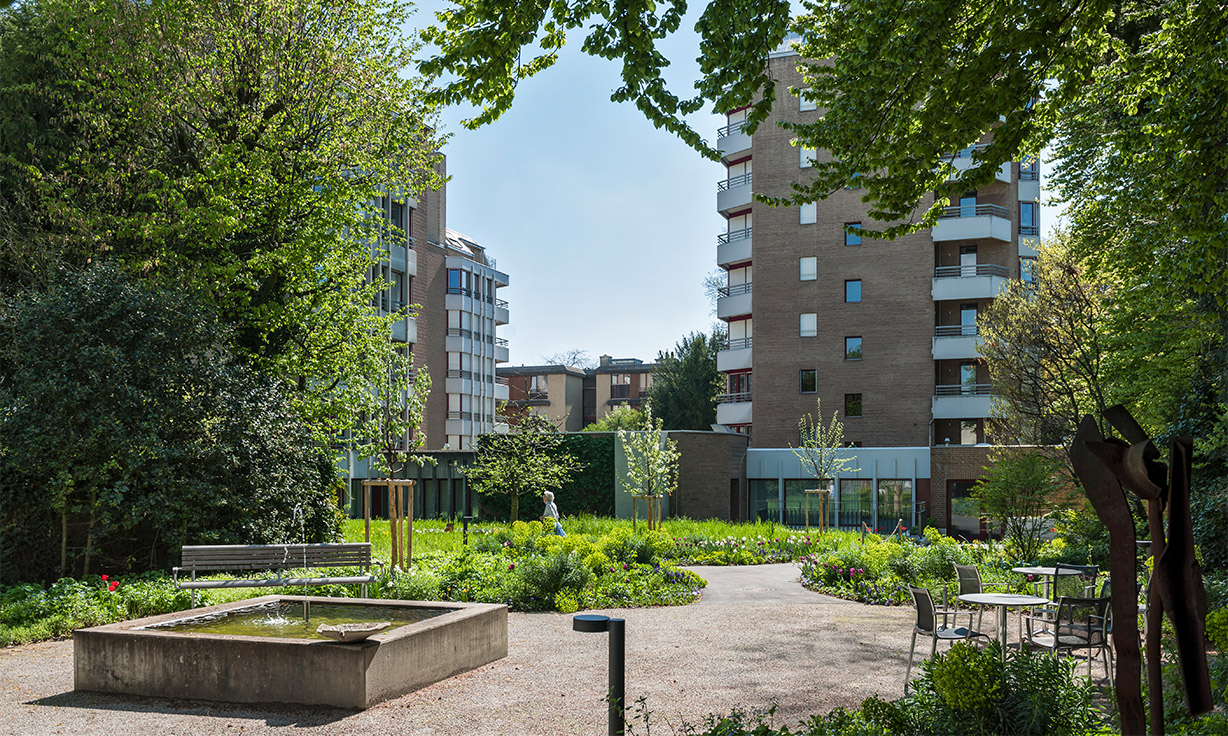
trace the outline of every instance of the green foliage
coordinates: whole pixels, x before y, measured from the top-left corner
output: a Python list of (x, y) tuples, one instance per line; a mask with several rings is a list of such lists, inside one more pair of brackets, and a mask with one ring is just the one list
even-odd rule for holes
[(644, 406), (645, 422), (647, 429), (633, 432), (619, 430), (617, 436), (627, 460), (627, 474), (619, 480), (624, 491), (634, 495), (661, 497), (671, 495), (677, 486), (677, 467), (680, 456), (676, 441), (662, 436), (662, 420), (653, 418), (652, 404), (650, 400)]
[(318, 0), (290, 4), (267, 0), (170, 0), (158, 2), (43, 0), (4, 10), (0, 20), (0, 207), (6, 214), (0, 258), (0, 294), (28, 287), (46, 289), (53, 280), (52, 265), (115, 262), (128, 272), (201, 294), (231, 331), (223, 348), (280, 382), (320, 443), (328, 442), (377, 409), (370, 382), (377, 382), (388, 350), (388, 324), (400, 315), (378, 315), (371, 296), (383, 284), (366, 284), (369, 267), (394, 234), (381, 227), (377, 203), (385, 195), (401, 200), (440, 182), (434, 172), (439, 145), (421, 77), (405, 74), (418, 47), (400, 37), (406, 10), (399, 0), (341, 4)]
[[(553, 491), (562, 488), (581, 465), (571, 454), (563, 450), (563, 436), (548, 420), (534, 413), (525, 413), (513, 432), (505, 434), (488, 434), (481, 437), (473, 464), (464, 469), (465, 475), (473, 484), (474, 490), (486, 496), (508, 496), (511, 521), (517, 521), (520, 502), (548, 490)], [(495, 513), (495, 507), (486, 504), (484, 499), (483, 508), (486, 513)]]
[(938, 654), (921, 665), (921, 674), (912, 684), (915, 695), (904, 702), (915, 732), (941, 734), (1034, 734), (1038, 736), (1054, 734), (1086, 734), (1100, 729), (1103, 716), (1092, 704), (1093, 686), (1075, 673), (1076, 662), (1025, 649), (1010, 654), (1002, 665), (1000, 645), (994, 642), (982, 649), (967, 643), (957, 643), (947, 652)]
[[(717, 396), (722, 390), (725, 376), (717, 371), (716, 356), (721, 347), (722, 339), (718, 334), (707, 335), (694, 331), (679, 341), (673, 351), (663, 351), (658, 354), (653, 374), (653, 383), (649, 393), (650, 402), (665, 430), (708, 430), (716, 421)], [(644, 427), (627, 427), (627, 429), (640, 429)]]
[(629, 406), (618, 406), (610, 413), (583, 428), (582, 432), (612, 432), (620, 430), (629, 430), (634, 431), (643, 429), (645, 425), (645, 419), (641, 412)]
[(857, 472), (858, 468), (849, 466), (856, 461), (855, 456), (844, 457), (844, 429), (837, 412), (833, 412), (831, 420), (825, 427), (822, 417), (821, 399), (816, 399), (816, 411), (814, 415), (806, 414), (798, 420), (799, 446), (790, 448), (808, 474), (818, 482), (830, 485), (838, 474), (845, 472)]
[(0, 323), (0, 408), (0, 565), (6, 581), (51, 579), (71, 571), (148, 569), (169, 566), (182, 544), (327, 541), (335, 536), (339, 519), (334, 500), (339, 481), (331, 452), (313, 445), (310, 435), (279, 386), (241, 365), (224, 349), (229, 336), (211, 311), (182, 289), (154, 290), (108, 266), (95, 266), (82, 273), (64, 272), (46, 292), (27, 291), (6, 304)]
[(1072, 492), (1066, 480), (1060, 476), (1062, 464), (1051, 452), (1000, 450), (991, 457), (991, 465), (986, 468), (987, 475), (976, 483), (971, 494), (980, 504), (983, 513), (999, 522), (1003, 530), (1003, 538), (1010, 554), (1022, 561), (1035, 561), (1044, 544), (1042, 534), (1049, 526), (1048, 522), (1040, 517), (1047, 513), (1059, 509), (1071, 503)]
[(582, 467), (572, 473), (571, 477), (556, 494), (556, 501), (567, 514), (587, 514), (597, 516), (613, 516), (615, 501), (615, 447), (616, 439), (614, 435), (566, 434), (561, 448), (576, 458)]

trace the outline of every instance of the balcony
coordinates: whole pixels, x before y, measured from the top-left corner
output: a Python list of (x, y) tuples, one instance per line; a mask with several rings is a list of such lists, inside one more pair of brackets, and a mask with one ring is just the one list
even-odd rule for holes
[(418, 341), (417, 332), (417, 323), (415, 317), (406, 317), (392, 323), (392, 340), (400, 342), (415, 343)]
[(509, 361), (509, 351), (507, 339), (495, 337), (494, 340), (494, 359), (496, 363), (505, 363)]
[(976, 205), (959, 205), (944, 208), (943, 213), (930, 231), (934, 242), (990, 239), (1008, 243), (1013, 241), (1013, 236), (1009, 214), (1006, 208), (991, 204), (980, 204)]
[(940, 266), (936, 268), (932, 284), (932, 297), (934, 301), (983, 299), (995, 297), (1003, 287), (1006, 279), (1010, 277), (1009, 270), (1004, 266), (993, 264), (978, 264), (958, 266)]
[(496, 325), (505, 325), (509, 323), (509, 310), (508, 303), (504, 300), (496, 299), (494, 303), (494, 318)]
[(978, 335), (977, 324), (967, 325), (939, 326), (935, 328), (935, 333), (932, 343), (932, 355), (935, 360), (954, 359), (973, 359), (978, 357), (977, 347), (981, 341)]
[(733, 264), (751, 261), (752, 249), (752, 238), (753, 228), (749, 227), (720, 234), (717, 239), (717, 265), (723, 267)]
[(717, 208), (719, 212), (726, 213), (732, 210), (749, 206), (752, 200), (751, 195), (752, 173), (747, 173), (728, 178), (719, 182), (717, 186)]
[(510, 394), (510, 389), (508, 380), (505, 378), (496, 378), (495, 380), (493, 396), (497, 402), (505, 402), (509, 400)]
[(728, 319), (733, 317), (751, 314), (752, 299), (751, 294), (751, 283), (735, 285), (718, 288), (717, 311), (717, 319)]
[(719, 128), (716, 147), (724, 159), (729, 159), (750, 153), (752, 141), (752, 136), (744, 132), (745, 122), (739, 121)]
[(992, 394), (992, 384), (956, 384), (952, 385), (937, 385), (932, 400), (932, 414), (934, 419), (968, 419), (989, 417), (991, 412)]
[[(973, 154), (987, 149), (990, 144), (976, 144), (955, 153), (944, 158), (960, 173), (974, 167), (977, 163), (973, 158)], [(1009, 184), (1011, 182), (1012, 162), (1004, 162), (995, 173), (995, 178), (999, 181)]]
[(723, 372), (752, 369), (752, 338), (747, 338), (736, 338), (728, 340), (725, 348), (717, 352), (717, 371)]
[(751, 392), (742, 393), (724, 394), (718, 396), (717, 417), (717, 423), (726, 425), (737, 424), (751, 424), (753, 418)]

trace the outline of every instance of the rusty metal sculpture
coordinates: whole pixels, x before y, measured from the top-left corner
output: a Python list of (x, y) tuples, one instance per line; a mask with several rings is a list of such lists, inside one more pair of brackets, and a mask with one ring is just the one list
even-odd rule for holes
[[(1141, 688), (1141, 668), (1139, 647), (1134, 522), (1122, 486), (1146, 502), (1154, 565), (1147, 612), (1148, 710), (1152, 736), (1164, 734), (1160, 642), (1163, 613), (1167, 613), (1172, 623), (1187, 706), (1191, 714), (1202, 714), (1213, 708), (1205, 648), (1205, 598), (1200, 567), (1195, 559), (1189, 498), (1192, 440), (1188, 437), (1175, 438), (1170, 445), (1170, 468), (1159, 462), (1159, 450), (1125, 408), (1116, 405), (1104, 411), (1104, 417), (1126, 440), (1103, 437), (1093, 416), (1085, 414), (1070, 449), (1071, 462), (1097, 514), (1110, 532), (1113, 638), (1118, 660), (1115, 683), (1123, 734), (1145, 734)], [(1164, 526), (1164, 511), (1168, 512), (1167, 535)]]

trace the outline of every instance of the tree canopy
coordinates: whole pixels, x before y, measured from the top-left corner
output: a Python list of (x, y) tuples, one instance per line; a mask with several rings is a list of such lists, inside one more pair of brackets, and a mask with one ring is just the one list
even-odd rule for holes
[(547, 419), (533, 412), (525, 412), (510, 433), (481, 435), (473, 464), (465, 468), (465, 475), (473, 484), (474, 489), (481, 494), (504, 495), (510, 497), (510, 515), (512, 522), (518, 519), (519, 503), (547, 490), (556, 491), (567, 483), (572, 474), (583, 467), (576, 458), (564, 449), (564, 435)]
[(653, 373), (653, 382), (649, 392), (650, 401), (666, 430), (708, 430), (716, 421), (716, 401), (722, 385), (722, 374), (717, 371), (716, 354), (721, 348), (722, 341), (718, 335), (706, 335), (700, 332), (694, 332), (679, 340), (673, 351), (662, 351), (658, 355)]
[(100, 260), (115, 261), (132, 274), (179, 284), (210, 300), (222, 321), (232, 326), (229, 346), (237, 358), (287, 384), (295, 405), (325, 442), (350, 425), (369, 404), (367, 378), (379, 372), (387, 346), (387, 319), (376, 315), (367, 278), (381, 224), (377, 204), (384, 195), (402, 200), (438, 182), (434, 169), (439, 144), (421, 76), (406, 73), (417, 47), (400, 36), (406, 10), (399, 0), (348, 3), (258, 0), (168, 0), (161, 2), (39, 0), (0, 11), (0, 230), (0, 293), (47, 286), (52, 263), (77, 267)]

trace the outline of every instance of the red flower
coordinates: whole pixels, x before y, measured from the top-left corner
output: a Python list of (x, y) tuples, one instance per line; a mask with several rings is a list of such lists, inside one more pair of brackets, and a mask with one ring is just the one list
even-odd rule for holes
[(101, 575), (101, 580), (105, 582), (106, 581), (109, 579), (109, 576), (105, 574), (103, 575)]
[(118, 586), (118, 581), (111, 581), (109, 584), (108, 591), (112, 591), (113, 592)]

